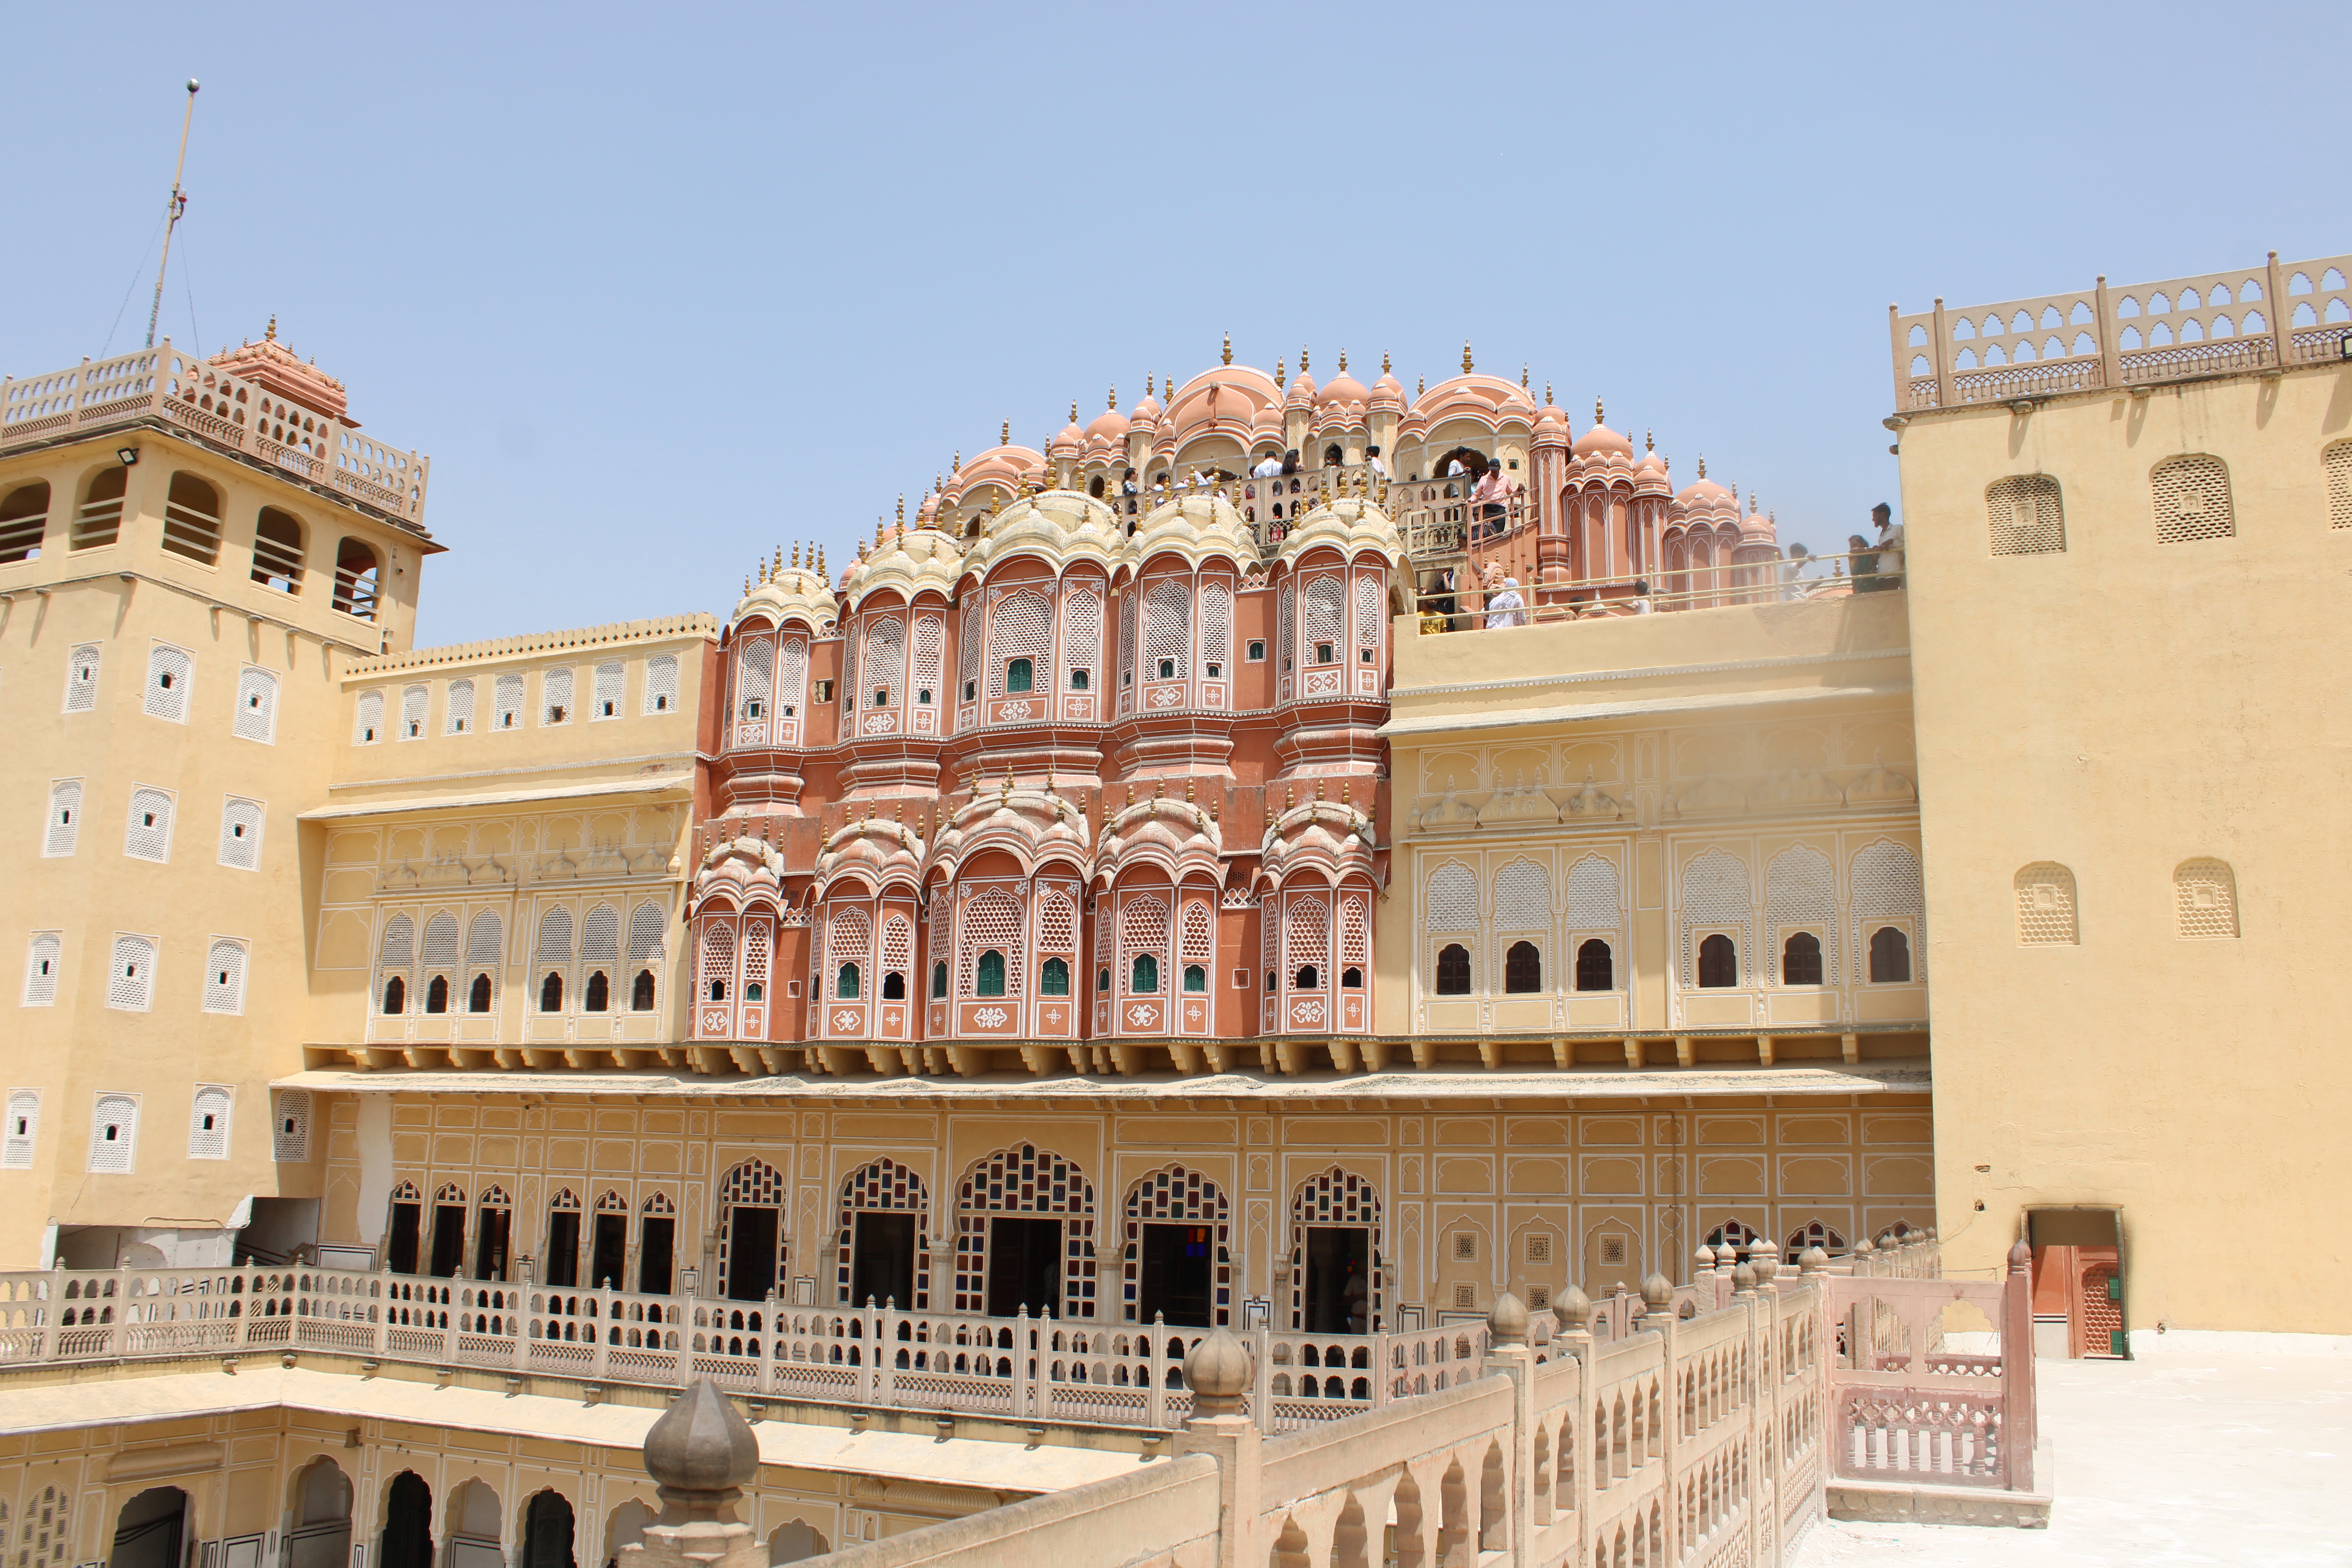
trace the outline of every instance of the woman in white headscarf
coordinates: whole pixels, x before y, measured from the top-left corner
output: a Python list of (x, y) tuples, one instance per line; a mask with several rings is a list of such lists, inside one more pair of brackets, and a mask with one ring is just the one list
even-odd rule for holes
[(1490, 595), (1486, 601), (1486, 629), (1501, 629), (1529, 625), (1529, 616), (1520, 593), (1518, 580), (1514, 576), (1505, 576), (1500, 592)]

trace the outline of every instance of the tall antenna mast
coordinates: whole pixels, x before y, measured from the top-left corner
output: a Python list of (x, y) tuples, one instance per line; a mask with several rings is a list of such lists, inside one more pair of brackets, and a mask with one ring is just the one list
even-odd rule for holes
[(186, 199), (181, 188), (194, 104), (200, 82), (190, 78), (185, 85), (188, 97), (173, 189), (167, 205), (167, 226), (146, 339), (146, 346), (151, 349), (154, 344), (172, 235), (184, 209)]

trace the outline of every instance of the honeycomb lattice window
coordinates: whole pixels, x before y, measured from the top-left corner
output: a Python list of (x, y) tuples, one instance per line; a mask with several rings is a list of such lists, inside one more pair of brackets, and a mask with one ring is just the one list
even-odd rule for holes
[(1528, 1305), (1533, 1310), (1541, 1310), (1551, 1307), (1551, 1292), (1549, 1287), (1542, 1285), (1529, 1285), (1528, 1289)]
[(1025, 993), (1022, 910), (1013, 896), (1003, 889), (992, 889), (972, 899), (961, 914), (961, 950), (958, 981), (960, 996), (969, 998), (975, 996), (980, 955), (986, 951), (1003, 953), (1007, 996), (1018, 996)]
[[(1768, 981), (1782, 983), (1780, 931), (1790, 926), (1817, 926), (1827, 939), (1838, 928), (1833, 868), (1826, 856), (1806, 846), (1792, 846), (1777, 855), (1767, 867), (1766, 934), (1773, 939), (1765, 942), (1762, 956)], [(1832, 938), (1823, 942), (1822, 973), (1833, 979), (1838, 973)]]
[[(1858, 984), (1869, 980), (1869, 941), (1879, 926), (1890, 921), (1909, 921), (1911, 931), (1917, 934), (1925, 913), (1920, 859), (1910, 847), (1888, 839), (1878, 839), (1855, 853), (1849, 867), (1850, 900), (1853, 915), (1853, 981)], [(1926, 942), (1913, 940), (1912, 980), (1926, 981)]]
[(1477, 928), (1479, 909), (1477, 879), (1470, 866), (1459, 861), (1450, 861), (1432, 874), (1428, 886), (1427, 910), (1428, 930), (1433, 932), (1475, 931)]
[(82, 812), (83, 784), (79, 780), (58, 780), (52, 784), (45, 828), (43, 854), (46, 858), (69, 857), (75, 853)]
[(779, 668), (775, 685), (776, 700), (780, 706), (779, 719), (797, 719), (799, 708), (805, 704), (807, 695), (808, 644), (804, 639), (793, 638), (783, 641), (780, 646)]
[(885, 974), (896, 973), (903, 976), (912, 971), (913, 928), (910, 921), (902, 916), (894, 915), (884, 922), (880, 951), (880, 968)]
[(1315, 659), (1318, 645), (1340, 642), (1344, 607), (1343, 579), (1336, 573), (1312, 577), (1305, 586), (1303, 614), (1304, 625), (1303, 653), (1309, 661)]
[(664, 957), (667, 918), (663, 908), (656, 902), (639, 902), (631, 910), (627, 957), (635, 963)]
[(2333, 530), (2352, 530), (2352, 439), (2330, 445), (2322, 455), (2327, 499), (2329, 527)]
[(613, 659), (597, 664), (593, 673), (593, 704), (591, 715), (593, 721), (622, 717), (625, 680), (625, 663)]
[(1586, 854), (1570, 868), (1568, 879), (1569, 922), (1571, 930), (1616, 930), (1620, 924), (1622, 892), (1618, 870), (1615, 863), (1597, 854)]
[(1213, 921), (1206, 900), (1195, 900), (1185, 904), (1181, 919), (1180, 960), (1188, 963), (1207, 963), (1213, 956)]
[(2204, 541), (2235, 536), (2234, 519), (2227, 467), (2220, 458), (2203, 454), (2170, 458), (2155, 468), (2152, 481), (2158, 542), (2163, 544)]
[(1682, 933), (1680, 963), (1683, 985), (1696, 984), (1699, 936), (1693, 934), (1712, 928), (1734, 931), (1737, 951), (1744, 954), (1749, 947), (1748, 936), (1751, 905), (1750, 879), (1748, 868), (1739, 858), (1718, 847), (1710, 847), (1685, 866), (1682, 880), (1679, 912)]
[(1029, 658), (1034, 668), (1051, 668), (1053, 618), (1051, 603), (1041, 594), (1026, 591), (1012, 595), (997, 606), (991, 616), (989, 696), (1005, 695), (1005, 672), (1010, 662), (1016, 658)]
[(559, 907), (546, 910), (541, 917), (534, 959), (537, 963), (567, 963), (572, 956), (572, 916), (568, 909)]
[(139, 1106), (136, 1096), (116, 1093), (98, 1095), (94, 1107), (88, 1170), (95, 1173), (129, 1173), (135, 1167), (135, 1143)]
[(935, 706), (940, 701), (940, 688), (943, 676), (945, 623), (941, 616), (932, 614), (919, 616), (915, 623), (913, 640), (914, 652), (910, 683), (913, 688), (912, 700)]
[(2180, 938), (2189, 940), (2238, 938), (2239, 934), (2234, 875), (2228, 863), (2213, 859), (2196, 859), (2182, 863), (2173, 874)]
[(1993, 556), (2010, 556), (2065, 552), (2062, 489), (2054, 479), (2043, 474), (2011, 477), (1995, 482), (1987, 490), (1990, 549)]
[(413, 965), (415, 936), (414, 920), (406, 913), (397, 913), (387, 919), (380, 941), (378, 965), (386, 970), (405, 970)]
[(163, 790), (142, 786), (132, 790), (127, 820), (124, 850), (125, 856), (161, 864), (168, 861), (171, 837), (173, 803), (172, 795)]
[(1192, 598), (1187, 580), (1167, 579), (1153, 584), (1145, 595), (1143, 606), (1145, 679), (1159, 679), (1162, 660), (1171, 662), (1174, 677), (1182, 678), (1190, 673)]
[(769, 984), (772, 942), (770, 921), (751, 918), (745, 922), (742, 962), (742, 998), (749, 1003), (764, 1000)]
[(1280, 663), (1277, 673), (1277, 700), (1287, 700), (1291, 690), (1291, 678), (1295, 664), (1296, 649), (1294, 639), (1294, 584), (1286, 580), (1277, 593), (1276, 616), (1277, 625), (1276, 648)]
[(100, 667), (100, 644), (77, 645), (70, 650), (68, 678), (62, 710), (68, 713), (94, 710)]
[(1377, 575), (1368, 573), (1358, 576), (1355, 591), (1355, 641), (1358, 648), (1378, 648), (1384, 623), (1382, 615), (1383, 596), (1381, 585)]
[(225, 798), (217, 860), (220, 865), (236, 869), (257, 870), (266, 811), (262, 802), (231, 796)]
[(1551, 922), (1550, 881), (1546, 867), (1524, 856), (1507, 865), (1495, 878), (1495, 930), (1513, 932), (1547, 931)]
[(573, 716), (574, 670), (569, 667), (548, 668), (542, 674), (542, 724), (549, 727), (569, 723)]
[(1476, 1233), (1472, 1231), (1456, 1231), (1452, 1236), (1453, 1249), (1452, 1256), (1455, 1261), (1475, 1261), (1478, 1256)]
[(677, 710), (679, 700), (678, 662), (676, 655), (657, 655), (646, 659), (645, 685), (641, 707), (642, 712), (648, 715)]
[(356, 745), (373, 744), (383, 738), (386, 696), (384, 690), (378, 689), (362, 692), (357, 700), (352, 743)]
[(475, 683), (468, 679), (449, 681), (445, 692), (444, 735), (457, 735), (471, 732), (474, 727)]
[(1526, 1261), (1531, 1265), (1549, 1265), (1552, 1258), (1552, 1238), (1549, 1234), (1536, 1233), (1526, 1237)]
[(965, 700), (967, 690), (974, 686), (977, 679), (981, 658), (980, 608), (978, 599), (975, 595), (967, 600), (961, 617), (958, 649), (959, 702)]
[(423, 738), (429, 711), (429, 687), (420, 683), (406, 687), (404, 691), (401, 716), (395, 738), (401, 742)]
[(232, 938), (215, 938), (209, 945), (201, 1010), (209, 1014), (236, 1016), (242, 1015), (247, 953), (245, 942)]
[(1320, 897), (1306, 896), (1290, 900), (1284, 928), (1286, 946), (1287, 979), (1294, 987), (1301, 984), (1304, 970), (1311, 967), (1315, 972), (1312, 983), (1318, 989), (1327, 984), (1329, 942), (1329, 907)]
[[(1159, 987), (1156, 973), (1159, 962), (1166, 957), (1170, 932), (1169, 906), (1156, 898), (1130, 898), (1122, 902), (1118, 915), (1119, 951), (1125, 962), (1121, 966), (1126, 989), (1131, 993), (1140, 990), (1156, 993)], [(1155, 960), (1150, 970), (1150, 984), (1147, 987), (1136, 984), (1145, 972), (1135, 961), (1139, 954)]]
[(278, 680), (275, 674), (259, 667), (246, 666), (240, 673), (232, 729), (235, 736), (266, 744), (274, 743)]
[(310, 1157), (310, 1136), (312, 1105), (310, 1091), (300, 1089), (286, 1089), (278, 1091), (272, 1131), (273, 1159), (278, 1162), (306, 1163)]
[(619, 912), (611, 903), (600, 903), (589, 910), (582, 924), (581, 959), (589, 963), (614, 963), (619, 958)]
[[(1102, 622), (1102, 598), (1091, 589), (1076, 588), (1066, 593), (1064, 605), (1064, 657), (1068, 668), (1090, 668), (1098, 674)], [(1065, 687), (1070, 683), (1066, 673)]]
[(468, 966), (485, 966), (494, 969), (500, 962), (502, 941), (502, 921), (497, 913), (486, 911), (477, 914), (468, 930), (467, 955)]
[(458, 927), (456, 914), (444, 910), (432, 915), (425, 924), (419, 951), (421, 965), (427, 970), (448, 970), (456, 967), (458, 951)]
[(189, 1136), (188, 1157), (193, 1160), (226, 1160), (228, 1156), (232, 1096), (228, 1087), (217, 1085), (198, 1086), (194, 1097)]
[[(866, 686), (889, 692), (891, 704), (902, 702), (907, 658), (906, 621), (896, 616), (878, 616), (868, 624), (865, 638), (863, 665)], [(871, 705), (871, 700), (861, 690), (859, 707)]]
[(520, 716), (525, 701), (525, 679), (520, 674), (506, 674), (497, 678), (493, 692), (494, 710), (490, 726), (495, 730), (511, 730), (520, 727)]
[(1222, 580), (1211, 579), (1203, 584), (1201, 594), (1201, 635), (1200, 656), (1204, 664), (1214, 663), (1222, 667), (1231, 659), (1233, 593), (1231, 586)]
[(186, 722), (188, 688), (193, 675), (193, 655), (177, 647), (159, 643), (152, 647), (142, 709), (146, 714), (175, 722)]
[(1454, 1287), (1454, 1309), (1461, 1310), (1475, 1310), (1478, 1305), (1477, 1288), (1474, 1282), (1457, 1282)]
[(1073, 954), (1076, 952), (1076, 915), (1072, 900), (1058, 893), (1047, 893), (1041, 902), (1038, 924), (1038, 943), (1041, 952)]
[(48, 1006), (56, 1004), (61, 959), (62, 932), (52, 931), (33, 932), (29, 942), (22, 1003), (26, 1006)]
[(1369, 963), (1369, 935), (1366, 901), (1362, 897), (1352, 895), (1342, 900), (1340, 918), (1341, 963), (1360, 969)]
[(0, 1169), (31, 1169), (37, 1142), (40, 1101), (38, 1090), (12, 1089), (6, 1098), (5, 1136), (0, 1138)]
[(2020, 945), (2072, 945), (2079, 942), (2076, 884), (2071, 869), (2053, 862), (2039, 862), (2021, 868), (2014, 879)]

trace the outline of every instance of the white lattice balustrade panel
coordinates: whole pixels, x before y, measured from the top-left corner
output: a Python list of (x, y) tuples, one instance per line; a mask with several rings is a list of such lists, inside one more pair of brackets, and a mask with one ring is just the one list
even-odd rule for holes
[(1222, 579), (1206, 580), (1201, 590), (1201, 655), (1202, 661), (1228, 665), (1232, 657), (1233, 594), (1231, 586)]
[(773, 699), (775, 644), (765, 637), (745, 638), (738, 647), (735, 664), (735, 744), (764, 744), (769, 733), (769, 709)]
[(2021, 868), (2015, 880), (2019, 942), (2023, 945), (2070, 945), (2079, 942), (2076, 884), (2070, 868), (2053, 862), (2040, 862)]
[(421, 963), (426, 969), (451, 969), (456, 966), (458, 955), (459, 930), (457, 916), (443, 910), (431, 916), (426, 922), (420, 950)]
[(2056, 479), (2043, 474), (2008, 478), (1995, 482), (1987, 490), (1990, 549), (1994, 557), (2063, 552), (2066, 549), (2061, 489)]
[(1196, 899), (1185, 904), (1181, 920), (1180, 961), (1185, 963), (1207, 963), (1214, 955), (1213, 923), (1208, 902)]
[(1779, 928), (1789, 925), (1818, 926), (1823, 940), (1822, 973), (1832, 977), (1839, 972), (1832, 937), (1837, 928), (1836, 893), (1833, 866), (1825, 855), (1807, 846), (1792, 846), (1778, 854), (1767, 866), (1764, 970), (1769, 979), (1780, 980)]
[(1120, 953), (1130, 958), (1137, 953), (1163, 954), (1168, 945), (1170, 924), (1168, 906), (1155, 897), (1130, 897), (1120, 905), (1118, 922)]
[(1044, 595), (1030, 591), (1013, 593), (995, 606), (990, 617), (990, 696), (1004, 696), (1005, 671), (1013, 658), (1031, 658), (1034, 671), (1051, 668), (1053, 618), (1051, 603)]
[(494, 698), (495, 710), (492, 720), (493, 729), (510, 730), (520, 726), (526, 694), (524, 677), (520, 674), (499, 675), (495, 685)]
[(1589, 852), (1570, 868), (1568, 879), (1568, 918), (1570, 929), (1577, 931), (1618, 930), (1622, 918), (1622, 888), (1618, 868), (1613, 861)]
[(609, 903), (601, 903), (589, 910), (582, 924), (581, 956), (583, 961), (594, 963), (613, 963), (618, 960), (619, 914), (615, 907)]
[[(866, 685), (891, 691), (893, 702), (899, 700), (904, 684), (906, 648), (906, 622), (895, 615), (877, 617), (869, 623), (865, 639), (864, 662)], [(866, 706), (871, 696), (861, 690), (860, 706)]]
[(1360, 896), (1350, 895), (1342, 900), (1339, 919), (1340, 961), (1345, 965), (1361, 968), (1369, 964), (1369, 924), (1366, 900)]
[(913, 931), (911, 922), (902, 916), (893, 916), (885, 922), (880, 952), (880, 967), (886, 973), (908, 973), (912, 966)]
[(382, 737), (386, 694), (381, 690), (371, 690), (362, 693), (357, 700), (352, 742), (354, 745), (373, 743)]
[(645, 689), (642, 702), (642, 712), (648, 715), (677, 710), (679, 702), (678, 661), (676, 655), (653, 656), (646, 663)]
[(915, 622), (913, 644), (914, 648), (911, 682), (919, 701), (922, 692), (929, 691), (933, 703), (940, 701), (940, 688), (943, 676), (945, 619), (938, 614), (925, 614)]
[(1475, 931), (1478, 927), (1479, 907), (1477, 879), (1471, 867), (1460, 861), (1449, 861), (1432, 873), (1427, 887), (1427, 929), (1433, 932)]
[(972, 898), (961, 913), (961, 959), (958, 982), (960, 996), (969, 998), (974, 995), (979, 955), (984, 952), (996, 951), (1004, 955), (1007, 996), (1022, 995), (1024, 988), (1022, 910), (1009, 892), (995, 888)]
[(1306, 584), (1304, 654), (1311, 658), (1315, 645), (1323, 642), (1339, 643), (1342, 639), (1343, 591), (1340, 576), (1336, 574), (1323, 574), (1310, 578)]
[(1881, 838), (1857, 851), (1849, 868), (1850, 900), (1854, 917), (1854, 960), (1856, 983), (1865, 980), (1869, 935), (1878, 922), (1892, 919), (1914, 921), (1914, 978), (1924, 980), (1927, 953), (1916, 925), (1925, 911), (1920, 862), (1916, 854), (1906, 846)]
[(1144, 601), (1144, 679), (1158, 679), (1160, 659), (1173, 659), (1177, 676), (1189, 673), (1191, 595), (1188, 582), (1171, 579), (1156, 583), (1146, 591)]
[(1746, 863), (1719, 848), (1709, 848), (1686, 865), (1682, 880), (1680, 905), (1682, 984), (1688, 985), (1695, 984), (1696, 944), (1690, 934), (1696, 929), (1727, 928), (1735, 931), (1743, 969), (1748, 955), (1748, 933), (1752, 911), (1751, 880)]
[(1369, 574), (1358, 576), (1355, 593), (1355, 643), (1360, 649), (1379, 647), (1384, 624), (1384, 596), (1381, 581), (1376, 575)]
[(593, 675), (593, 718), (616, 718), (621, 714), (625, 685), (625, 664), (621, 661), (605, 661), (596, 665)]
[(1495, 878), (1495, 928), (1497, 931), (1522, 932), (1549, 930), (1551, 921), (1550, 879), (1545, 867), (1523, 856), (1506, 866)]
[(2233, 871), (2226, 863), (2210, 858), (2188, 861), (2176, 869), (2175, 882), (2179, 936), (2185, 939), (2236, 938), (2239, 934)]
[[(772, 945), (771, 929), (766, 920), (747, 920), (743, 935), (742, 974), (745, 1001), (763, 1000), (768, 986)], [(756, 986), (760, 989), (756, 997), (751, 988)]]
[(2157, 468), (2151, 479), (2158, 544), (2198, 542), (2235, 536), (2234, 519), (2227, 468), (2219, 458), (2193, 454), (2167, 460)]

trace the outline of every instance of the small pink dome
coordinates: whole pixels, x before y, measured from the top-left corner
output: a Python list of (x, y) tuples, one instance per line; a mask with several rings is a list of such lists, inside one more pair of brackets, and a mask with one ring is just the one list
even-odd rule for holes
[(1316, 398), (1317, 384), (1303, 369), (1291, 382), (1287, 390), (1286, 401), (1289, 406), (1311, 407)]
[(1343, 371), (1339, 375), (1320, 388), (1313, 399), (1318, 407), (1329, 405), (1363, 405), (1370, 395), (1363, 385)]
[(1703, 477), (1676, 494), (1675, 500), (1678, 504), (1688, 506), (1713, 506), (1723, 501), (1732, 501), (1736, 506), (1736, 500), (1727, 489), (1712, 480)]
[(1050, 455), (1058, 457), (1077, 455), (1083, 450), (1086, 437), (1085, 434), (1073, 419), (1055, 437), (1049, 447)]
[(1089, 441), (1099, 439), (1116, 443), (1124, 442), (1130, 427), (1130, 420), (1114, 407), (1097, 416), (1086, 428), (1085, 435)]
[(1630, 438), (1597, 422), (1573, 442), (1572, 456), (1581, 458), (1603, 454), (1621, 456), (1631, 459), (1633, 451)]
[(1402, 410), (1407, 401), (1401, 383), (1387, 370), (1385, 357), (1383, 373), (1372, 384), (1369, 396), (1371, 405)]

